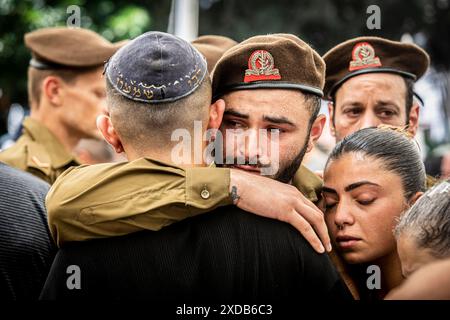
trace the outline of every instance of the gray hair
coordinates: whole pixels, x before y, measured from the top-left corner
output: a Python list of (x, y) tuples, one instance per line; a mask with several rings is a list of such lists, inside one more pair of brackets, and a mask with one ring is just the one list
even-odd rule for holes
[(419, 248), (425, 248), (430, 249), (433, 255), (438, 258), (443, 258), (450, 257), (450, 179), (440, 183), (429, 190), (407, 211), (400, 217), (399, 222), (394, 231), (395, 237), (398, 239), (400, 235), (405, 234), (412, 237)]

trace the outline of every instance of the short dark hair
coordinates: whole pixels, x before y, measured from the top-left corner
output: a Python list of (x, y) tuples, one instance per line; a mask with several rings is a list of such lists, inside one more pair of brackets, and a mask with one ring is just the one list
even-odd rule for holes
[(389, 128), (365, 128), (349, 135), (337, 144), (331, 153), (327, 161), (326, 168), (330, 162), (339, 158), (348, 153), (362, 153), (368, 156), (381, 161), (387, 170), (393, 172), (401, 178), (404, 191), (404, 196), (407, 201), (418, 192), (425, 191), (426, 187), (426, 175), (424, 165), (421, 159), (418, 148), (412, 140), (402, 133)]
[(397, 239), (403, 234), (410, 236), (419, 248), (428, 248), (436, 258), (446, 258), (450, 256), (450, 179), (440, 183), (429, 190), (420, 198), (416, 202), (413, 206), (400, 217), (399, 222), (395, 229), (395, 235)]
[(168, 145), (171, 140), (171, 133), (177, 129), (185, 129), (191, 132), (194, 130), (194, 121), (207, 121), (206, 115), (211, 101), (211, 86), (209, 76), (205, 76), (203, 81), (197, 89), (188, 96), (173, 102), (151, 104), (130, 100), (117, 91), (107, 79), (107, 103), (112, 121), (116, 130), (123, 141), (141, 149), (145, 150), (149, 145), (163, 147)]
[(308, 131), (308, 135), (310, 130), (320, 111), (321, 105), (321, 99), (319, 96), (309, 93), (304, 93), (305, 104), (306, 103), (307, 104), (307, 108), (311, 115), (309, 123)]
[[(405, 85), (406, 89), (405, 94), (405, 102), (406, 120), (405, 118), (406, 123), (404, 124), (408, 125), (409, 121), (409, 115), (413, 105), (414, 99), (414, 85), (415, 81), (411, 78), (400, 76), (403, 78)], [(336, 93), (338, 89), (338, 87), (333, 93), (331, 97), (333, 111), (335, 111), (336, 101)], [(333, 112), (332, 123), (335, 124), (335, 112)]]

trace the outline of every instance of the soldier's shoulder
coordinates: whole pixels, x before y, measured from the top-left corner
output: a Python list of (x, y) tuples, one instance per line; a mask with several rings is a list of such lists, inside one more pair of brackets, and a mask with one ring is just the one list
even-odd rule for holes
[(26, 145), (18, 141), (16, 143), (0, 152), (0, 161), (9, 165), (10, 166), (23, 170), (27, 169), (26, 168), (26, 156), (27, 154)]
[(63, 172), (57, 179), (55, 183), (60, 183), (62, 182), (67, 183), (68, 181), (79, 182), (86, 181), (104, 176), (114, 175), (115, 172), (126, 165), (126, 162), (122, 162), (118, 163), (106, 163), (90, 165), (83, 165), (75, 166), (71, 167)]
[(25, 136), (23, 136), (13, 145), (0, 153), (0, 161), (5, 163), (11, 166), (30, 173), (48, 182), (51, 182), (48, 178), (51, 172), (51, 158), (44, 146), (32, 140)]
[(294, 176), (293, 185), (297, 187), (305, 196), (313, 202), (320, 200), (322, 187), (323, 185), (323, 180), (315, 173), (302, 164)]

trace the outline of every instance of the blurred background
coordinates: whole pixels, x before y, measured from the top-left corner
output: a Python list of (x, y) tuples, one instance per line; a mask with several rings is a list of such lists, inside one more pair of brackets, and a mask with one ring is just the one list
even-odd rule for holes
[[(321, 54), (340, 42), (350, 38), (362, 35), (382, 36), (394, 40), (412, 41), (426, 49), (431, 56), (432, 66), (424, 78), (417, 83), (416, 90), (424, 102), (420, 117), (421, 132), (419, 136), (423, 157), (427, 159), (428, 171), (437, 169), (446, 154), (450, 155), (450, 0), (394, 0), (386, 1), (364, 0), (276, 0), (180, 0), (143, 0), (139, 1), (121, 0), (110, 1), (64, 0), (47, 1), (43, 0), (0, 0), (0, 145), (14, 140), (20, 132), (20, 118), (27, 113), (26, 72), (30, 55), (23, 43), (23, 34), (38, 28), (53, 26), (65, 26), (70, 13), (66, 12), (69, 6), (76, 5), (81, 9), (80, 26), (96, 31), (111, 41), (133, 38), (149, 30), (169, 31), (191, 40), (198, 35), (213, 34), (227, 36), (239, 41), (253, 35), (279, 32), (292, 33), (307, 41)], [(327, 128), (314, 153), (309, 157), (309, 165), (314, 169), (320, 169), (323, 156), (334, 145)], [(370, 5), (378, 5), (381, 10), (381, 30), (368, 30), (366, 20), (371, 15), (365, 12)]]

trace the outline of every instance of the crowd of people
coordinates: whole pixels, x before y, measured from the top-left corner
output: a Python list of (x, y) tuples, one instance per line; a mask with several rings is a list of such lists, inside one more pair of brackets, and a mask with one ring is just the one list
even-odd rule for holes
[[(414, 95), (414, 84), (426, 71), (430, 63), (428, 54), (416, 45), (375, 37), (360, 37), (338, 44), (322, 57), (308, 44), (293, 34), (256, 35), (239, 43), (223, 36), (202, 36), (191, 43), (164, 32), (147, 32), (130, 41), (111, 43), (92, 31), (78, 28), (44, 28), (25, 35), (25, 43), (32, 53), (28, 74), (30, 116), (23, 121), (23, 134), (14, 145), (0, 152), (0, 239), (0, 295), (10, 299), (87, 299), (96, 297), (118, 299), (136, 298), (157, 301), (231, 301), (238, 298), (253, 301), (313, 300), (450, 299), (450, 180), (427, 176), (415, 138), (422, 109)], [(302, 164), (305, 155), (313, 149), (327, 121), (337, 142), (322, 172), (313, 172)], [(188, 155), (179, 156), (180, 141), (173, 137), (180, 129), (188, 138)], [(322, 98), (328, 101), (329, 117), (319, 114)], [(266, 150), (265, 143), (275, 146), (276, 152)], [(70, 272), (80, 270), (79, 279)]]

